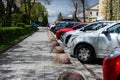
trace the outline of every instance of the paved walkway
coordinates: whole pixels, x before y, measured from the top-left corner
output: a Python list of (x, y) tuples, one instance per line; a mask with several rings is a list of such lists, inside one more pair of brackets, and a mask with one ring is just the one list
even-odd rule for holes
[(53, 58), (55, 55), (54, 53), (50, 53), (49, 40), (48, 42), (47, 31), (42, 29), (41, 29), (35, 33), (24, 40), (13, 47), (2, 54), (0, 56), (0, 80), (57, 80), (60, 73), (67, 70), (71, 69), (73, 70), (77, 70), (83, 72), (85, 72), (87, 78), (87, 80), (94, 80), (92, 76), (87, 72), (86, 73), (84, 68), (79, 65), (77, 64), (79, 63), (74, 63), (67, 65), (61, 64), (57, 64), (53, 62)]

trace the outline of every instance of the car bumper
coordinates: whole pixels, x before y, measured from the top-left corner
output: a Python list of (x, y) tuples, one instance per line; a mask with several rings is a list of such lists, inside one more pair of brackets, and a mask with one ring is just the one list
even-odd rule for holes
[(75, 43), (72, 42), (68, 42), (67, 47), (68, 50), (70, 55), (74, 55), (74, 48), (73, 44)]

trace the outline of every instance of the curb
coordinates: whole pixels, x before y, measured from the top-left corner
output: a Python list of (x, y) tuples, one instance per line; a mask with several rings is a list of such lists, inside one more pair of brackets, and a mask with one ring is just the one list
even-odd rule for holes
[[(61, 41), (56, 39), (56, 40), (60, 46), (64, 49), (65, 54), (67, 54), (70, 59), (72, 64), (76, 66), (76, 67), (80, 69), (76, 70), (77, 71), (83, 76), (85, 80), (96, 80), (96, 78), (91, 74), (87, 68), (85, 68), (85, 66), (79, 61), (77, 60), (79, 59), (73, 58), (69, 55), (70, 54), (65, 51), (65, 47)], [(55, 39), (55, 37), (54, 34), (51, 32), (51, 33)]]

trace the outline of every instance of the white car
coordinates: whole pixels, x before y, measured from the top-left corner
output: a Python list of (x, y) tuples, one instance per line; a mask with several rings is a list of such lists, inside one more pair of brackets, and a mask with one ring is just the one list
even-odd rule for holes
[(85, 31), (81, 32), (80, 34), (72, 35), (67, 45), (68, 49), (69, 49), (70, 55), (73, 55), (79, 59), (80, 61), (85, 62), (91, 62), (95, 60), (97, 58), (105, 58), (112, 49), (117, 46), (120, 45), (120, 22), (115, 22), (117, 23), (114, 23), (110, 25), (103, 28), (97, 29), (99, 30), (93, 29), (95, 28)]
[[(115, 22), (115, 21), (100, 21), (100, 22), (95, 22), (88, 25), (87, 25), (84, 27), (78, 30), (73, 30), (73, 31), (67, 32), (63, 35), (63, 39), (62, 39), (63, 40), (62, 42), (64, 43), (65, 47), (67, 44), (71, 36), (75, 34), (79, 34), (84, 31), (84, 32), (87, 32), (88, 31), (89, 32), (89, 29), (92, 29), (93, 27), (97, 29), (99, 29), (105, 27), (106, 25), (109, 25)], [(95, 27), (94, 26), (95, 26)], [(92, 31), (92, 30), (91, 30)]]
[(69, 40), (72, 35), (80, 32), (80, 30), (78, 28), (77, 30), (73, 30), (65, 33), (64, 34), (62, 38), (63, 38), (62, 41), (65, 46), (67, 45), (65, 44), (67, 44)]

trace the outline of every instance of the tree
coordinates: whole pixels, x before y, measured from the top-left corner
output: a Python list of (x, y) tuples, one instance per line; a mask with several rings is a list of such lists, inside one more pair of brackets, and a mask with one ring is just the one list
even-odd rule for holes
[(12, 13), (16, 12), (20, 12), (19, 11), (15, 3), (16, 0), (3, 0), (6, 1), (5, 13), (3, 21), (3, 26), (11, 26), (11, 17)]
[(22, 14), (18, 13), (13, 13), (11, 16), (11, 24), (12, 26), (16, 26), (17, 23), (22, 23)]
[(83, 7), (83, 21), (86, 22), (85, 15), (85, 0), (81, 0)]
[(1, 26), (0, 24), (1, 27), (2, 23), (4, 17), (3, 17), (5, 14), (5, 10), (4, 5), (2, 1), (0, 1), (0, 22)]
[(109, 5), (107, 0), (104, 0), (104, 2), (103, 0), (101, 4), (103, 4), (102, 13), (100, 14), (104, 15), (104, 19), (107, 20), (108, 20), (108, 11), (109, 13), (108, 8)]
[(113, 7), (112, 0), (110, 0), (109, 3), (110, 7), (109, 8), (110, 12), (109, 10), (110, 14), (110, 20), (112, 20), (113, 16), (112, 18), (113, 14)]
[[(25, 23), (30, 24), (31, 18), (30, 19), (31, 11), (34, 5), (36, 0), (23, 0), (23, 3), (24, 5), (23, 6), (24, 6), (24, 17), (26, 18), (24, 20), (26, 20)], [(44, 2), (45, 4), (50, 4), (50, 0), (40, 0), (41, 2)], [(35, 11), (35, 12), (37, 12)], [(36, 9), (35, 9), (36, 10)], [(27, 16), (27, 17), (26, 16)], [(27, 19), (26, 19), (27, 18)]]
[(118, 5), (118, 0), (113, 0), (113, 6), (112, 10), (113, 8), (112, 15), (112, 19), (110, 20), (117, 20), (117, 18), (119, 14), (118, 11), (119, 13), (118, 8), (119, 10)]
[(45, 17), (46, 18), (45, 16), (49, 15), (48, 14), (48, 13), (45, 7), (40, 3), (35, 3), (31, 10), (31, 15), (34, 15), (34, 20), (32, 20), (30, 21), (36, 22), (40, 22), (39, 18), (40, 18), (44, 19), (42, 20), (43, 22)]
[(81, 9), (81, 5), (82, 5), (82, 9), (83, 13), (82, 11), (83, 15), (83, 21), (85, 22), (86, 21), (85, 18), (85, 0), (72, 0), (73, 5), (75, 9), (74, 13), (73, 14), (73, 18), (76, 22), (77, 21), (79, 20), (77, 16), (78, 9)]
[(44, 25), (42, 26), (48, 26), (48, 15), (46, 14), (44, 14), (43, 20), (42, 24)]
[[(28, 14), (28, 10), (26, 6), (24, 5), (26, 4), (23, 4), (21, 9), (22, 13), (26, 14), (25, 15), (24, 16), (23, 19), (24, 17), (23, 21), (24, 20), (23, 22), (30, 24), (29, 23), (31, 20), (31, 22), (35, 22), (38, 23), (44, 21), (45, 16), (49, 14), (48, 13), (46, 9), (41, 3), (35, 2), (30, 11), (30, 21), (29, 20), (27, 19), (29, 18), (25, 16), (26, 15)], [(25, 8), (26, 8), (26, 9), (25, 10)], [(40, 21), (40, 19), (41, 19), (41, 20)]]
[(14, 0), (14, 2), (13, 6), (14, 10), (13, 13), (20, 13), (21, 4), (21, 0)]
[(102, 12), (103, 15), (105, 15), (105, 19), (108, 20), (117, 20), (118, 15), (119, 17), (118, 9), (119, 5), (118, 4), (118, 0), (107, 0), (103, 2), (104, 8)]
[[(17, 6), (15, 2), (16, 0), (3, 0), (6, 1), (6, 7), (5, 7), (5, 11), (4, 12), (5, 12), (4, 19), (3, 20), (4, 22), (3, 22), (3, 26), (11, 26), (11, 21), (12, 19), (11, 19), (11, 16), (13, 13), (21, 13), (20, 10)], [(30, 24), (30, 20), (32, 20), (30, 19), (31, 10), (36, 0), (18, 0), (20, 2), (20, 4), (23, 3), (25, 4), (25, 12), (23, 16), (24, 18), (22, 19), (27, 22), (26, 23)], [(46, 2), (50, 0), (42, 0), (43, 2)], [(1, 0), (2, 1), (2, 0)], [(1, 8), (2, 9), (2, 8)], [(3, 10), (4, 10), (4, 9)]]
[(12, 7), (14, 0), (6, 0), (7, 2), (6, 10), (5, 11), (4, 22), (3, 26), (11, 26), (11, 17), (12, 11)]
[(74, 13), (73, 14), (73, 19), (74, 21), (78, 21), (77, 14), (78, 9), (79, 5), (78, 7), (79, 3), (79, 0), (72, 0), (73, 5), (75, 9)]
[(57, 21), (61, 21), (63, 18), (61, 11), (58, 15), (57, 20)]
[(3, 2), (0, 2), (0, 21), (3, 16), (5, 12), (5, 10)]
[[(24, 17), (28, 19), (24, 19), (26, 20), (25, 23), (30, 24), (30, 16), (31, 10), (35, 2), (35, 0), (23, 0), (23, 3), (25, 7), (24, 6), (25, 12)], [(28, 17), (25, 17), (26, 16)]]

